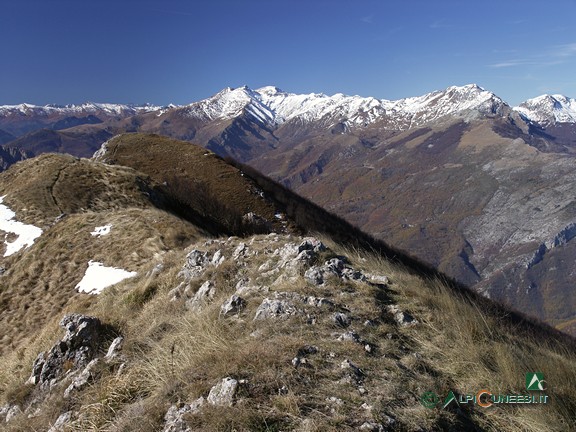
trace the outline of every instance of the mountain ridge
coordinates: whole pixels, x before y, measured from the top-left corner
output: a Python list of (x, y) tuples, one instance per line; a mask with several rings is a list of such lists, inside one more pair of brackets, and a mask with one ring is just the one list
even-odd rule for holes
[[(134, 115), (150, 112), (161, 115), (171, 110), (181, 110), (188, 115), (204, 120), (224, 120), (236, 117), (246, 110), (260, 121), (271, 126), (277, 126), (290, 120), (315, 121), (323, 119), (333, 123), (343, 117), (350, 127), (366, 125), (388, 117), (402, 128), (411, 128), (448, 116), (468, 111), (477, 111), (485, 115), (506, 113), (510, 110), (517, 112), (528, 121), (546, 126), (555, 123), (576, 122), (576, 100), (562, 95), (542, 95), (525, 101), (513, 107), (493, 93), (475, 84), (461, 86), (451, 86), (443, 90), (438, 90), (419, 96), (402, 98), (397, 100), (379, 99), (372, 97), (350, 96), (339, 93), (329, 96), (322, 93), (298, 94), (286, 92), (272, 85), (254, 89), (244, 86), (236, 88), (227, 87), (209, 98), (183, 105), (169, 105), (165, 106), (98, 103), (86, 103), (79, 105), (50, 105), (41, 106), (26, 104), (0, 106), (0, 118), (19, 115), (29, 116), (33, 114), (44, 116), (58, 114), (72, 115), (77, 114)], [(337, 117), (329, 115), (337, 110)]]

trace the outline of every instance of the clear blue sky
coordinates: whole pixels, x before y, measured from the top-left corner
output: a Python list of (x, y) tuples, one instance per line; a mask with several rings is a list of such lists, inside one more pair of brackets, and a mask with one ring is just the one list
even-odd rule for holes
[(355, 94), (390, 99), (414, 96), (453, 85), (476, 83), (494, 92), (511, 104), (545, 93), (560, 93), (576, 98), (576, 0), (290, 0), (0, 0), (0, 104), (32, 103), (36, 104), (98, 102), (184, 104), (210, 96), (225, 87), (275, 85), (287, 91)]

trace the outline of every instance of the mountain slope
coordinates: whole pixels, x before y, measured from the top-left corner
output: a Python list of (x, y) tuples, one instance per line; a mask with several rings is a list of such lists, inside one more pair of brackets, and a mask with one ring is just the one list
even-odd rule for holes
[[(45, 155), (16, 164), (0, 177), (1, 194), (5, 197), (3, 201), (16, 214), (17, 220), (41, 228), (44, 234), (31, 245), (18, 253), (0, 258), (2, 269), (0, 296), (0, 324), (3, 350), (16, 345), (29, 333), (40, 329), (50, 317), (62, 310), (79, 295), (74, 286), (81, 280), (90, 260), (110, 266), (120, 266), (131, 271), (137, 270), (152, 257), (176, 247), (197, 236), (202, 231), (158, 208), (152, 182), (129, 168), (106, 166), (59, 155)], [(90, 234), (97, 226), (113, 225), (113, 235), (99, 239)], [(3, 243), (0, 247), (3, 253), (6, 247)]]
[(11, 105), (0, 106), (0, 128), (13, 135), (19, 136), (38, 129), (64, 129), (73, 125), (101, 123), (105, 121), (116, 120), (134, 115), (140, 112), (155, 110), (159, 107), (147, 106), (136, 106), (116, 104), (107, 104), (87, 103), (80, 105), (70, 105), (62, 106), (54, 105), (38, 106), (29, 104)]
[(113, 136), (105, 130), (100, 130), (95, 134), (91, 135), (74, 131), (57, 131), (45, 129), (40, 129), (27, 134), (11, 141), (4, 146), (6, 149), (18, 149), (34, 155), (39, 155), (45, 153), (64, 153), (80, 157), (87, 157), (91, 155), (100, 148), (101, 143)]
[[(212, 226), (195, 226), (159, 208), (182, 192), (154, 180), (158, 173), (147, 162), (147, 154), (189, 185), (195, 172), (200, 179), (232, 179), (245, 199), (262, 197), (245, 190), (249, 183), (261, 187), (267, 202), (286, 207), (285, 219), (297, 208), (309, 217), (287, 223), (305, 232), (322, 227), (328, 232), (340, 221), (316, 208), (252, 171), (236, 176), (239, 171), (201, 148), (155, 136), (127, 135), (112, 139), (96, 157), (106, 163), (50, 154), (19, 163), (0, 175), (0, 191), (18, 219), (44, 229), (33, 245), (3, 259), (6, 271), (0, 276), (3, 334), (0, 362), (0, 419), (7, 431), (48, 429), (145, 431), (202, 430), (497, 430), (562, 431), (574, 428), (576, 344), (573, 339), (477, 296), (430, 273), (425, 276), (405, 258), (403, 266), (378, 254), (378, 243), (335, 243), (329, 236), (316, 238), (277, 233), (232, 237), (206, 235)], [(450, 390), (460, 395), (475, 394), (485, 387), (495, 394), (548, 395), (548, 404), (481, 407), (474, 403), (428, 404), (431, 391), (443, 400)], [(87, 267), (87, 259), (138, 273), (97, 295), (76, 293), (74, 288)], [(526, 372), (543, 372), (547, 386), (545, 391), (526, 391)], [(224, 202), (231, 198), (215, 188), (211, 197)], [(176, 165), (173, 149), (187, 145)], [(195, 209), (196, 194), (190, 193), (188, 205)], [(361, 238), (363, 234), (350, 229), (349, 238)], [(138, 164), (143, 171), (119, 165)]]

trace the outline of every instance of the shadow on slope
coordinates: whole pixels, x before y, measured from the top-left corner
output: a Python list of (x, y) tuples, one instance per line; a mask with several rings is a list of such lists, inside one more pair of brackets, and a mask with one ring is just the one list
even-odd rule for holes
[(185, 217), (187, 211), (193, 211), (226, 228), (232, 233), (241, 235), (254, 233), (247, 229), (237, 230), (228, 218), (232, 217), (238, 220), (243, 215), (251, 212), (263, 218), (269, 229), (279, 230), (283, 228), (275, 219), (276, 212), (284, 213), (295, 225), (289, 225), (293, 232), (306, 233), (323, 233), (339, 243), (376, 253), (416, 274), (432, 280), (436, 279), (444, 281), (454, 291), (487, 313), (497, 316), (504, 316), (511, 327), (541, 339), (553, 339), (571, 346), (576, 346), (573, 338), (535, 319), (485, 298), (436, 269), (403, 251), (392, 247), (382, 240), (378, 240), (337, 216), (314, 204), (248, 166), (228, 158), (223, 159), (200, 146), (156, 135), (138, 134), (125, 134), (110, 140), (96, 156), (97, 160), (129, 166), (145, 173), (162, 185), (161, 190), (183, 206), (176, 209)]

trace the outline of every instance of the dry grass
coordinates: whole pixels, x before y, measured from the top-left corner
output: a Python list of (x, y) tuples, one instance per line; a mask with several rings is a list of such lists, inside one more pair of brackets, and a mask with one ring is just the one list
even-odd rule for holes
[[(197, 145), (156, 135), (142, 134), (123, 134), (109, 141), (107, 145), (108, 150), (104, 157), (105, 162), (130, 167), (146, 174), (160, 185), (159, 190), (201, 218), (204, 225), (213, 224), (215, 231), (230, 233), (243, 233), (242, 227), (235, 225), (241, 225), (243, 215), (252, 212), (264, 218), (279, 231), (283, 227), (274, 216), (276, 209), (274, 203), (264, 198), (256, 184), (248, 178), (238, 169), (227, 163), (215, 154)], [(250, 232), (265, 232), (262, 230), (253, 230)]]
[[(211, 387), (227, 375), (242, 381), (236, 403), (233, 407), (207, 407), (198, 414), (186, 417), (193, 430), (228, 431), (260, 431), (292, 430), (325, 431), (356, 430), (365, 420), (385, 421), (387, 415), (396, 420), (395, 430), (471, 430), (499, 430), (554, 431), (569, 430), (573, 423), (575, 389), (569, 384), (576, 382), (574, 353), (553, 343), (540, 343), (512, 330), (506, 316), (498, 316), (462, 296), (458, 296), (439, 281), (427, 281), (376, 256), (331, 244), (333, 254), (346, 255), (354, 266), (370, 273), (387, 275), (392, 281), (387, 289), (358, 282), (334, 280), (322, 288), (309, 285), (299, 275), (295, 279), (264, 277), (255, 269), (268, 260), (279, 260), (272, 252), (289, 240), (281, 235), (276, 243), (271, 237), (257, 236), (253, 242), (237, 239), (209, 244), (198, 243), (193, 247), (213, 253), (220, 248), (228, 259), (218, 268), (210, 268), (190, 285), (197, 288), (206, 278), (215, 281), (216, 298), (200, 311), (188, 311), (181, 302), (169, 302), (169, 291), (182, 281), (177, 275), (184, 261), (184, 252), (172, 251), (163, 255), (164, 270), (158, 276), (141, 276), (104, 291), (85, 311), (118, 328), (126, 338), (122, 353), (129, 361), (123, 373), (117, 374), (119, 362), (102, 371), (101, 378), (63, 406), (55, 402), (36, 419), (19, 419), (10, 430), (52, 422), (64, 408), (80, 412), (70, 430), (129, 431), (155, 431), (162, 428), (164, 414), (172, 403), (192, 401), (208, 394)], [(523, 392), (525, 372), (540, 371), (545, 372), (552, 404), (534, 407), (512, 406), (489, 408), (463, 407), (461, 411), (423, 408), (418, 399), (424, 391), (472, 393), (486, 386), (495, 391)], [(263, 297), (273, 295), (273, 291), (290, 291), (329, 299), (335, 306), (308, 310), (309, 314), (281, 320), (255, 321), (251, 320)], [(27, 378), (32, 354), (56, 339), (54, 323), (17, 358), (15, 353), (0, 358), (0, 371), (14, 370), (1, 392), (4, 399)], [(256, 292), (246, 297), (248, 307), (236, 317), (220, 317), (220, 306), (234, 291), (235, 284), (240, 277), (250, 277), (253, 283), (265, 281), (271, 292)], [(410, 327), (398, 326), (384, 307), (392, 303), (413, 315), (420, 323)], [(368, 354), (360, 343), (338, 341), (336, 336), (348, 330), (356, 330), (364, 341), (373, 345), (374, 351)], [(296, 368), (291, 362), (302, 347), (314, 345), (319, 352), (305, 356), (307, 363)], [(341, 365), (346, 359), (359, 366), (365, 374), (358, 384)], [(337, 311), (345, 311), (353, 318), (349, 329), (340, 328), (330, 317)], [(253, 255), (237, 260), (229, 259), (238, 242), (245, 241)], [(143, 274), (152, 269), (153, 263), (142, 266)], [(365, 326), (364, 321), (371, 320), (375, 325)], [(79, 307), (76, 299), (70, 306)]]
[[(206, 233), (191, 224), (155, 207), (151, 201), (149, 190), (143, 175), (124, 167), (113, 167), (61, 155), (44, 155), (32, 161), (25, 161), (2, 174), (2, 194), (6, 194), (6, 204), (16, 212), (17, 219), (42, 227), (44, 233), (32, 246), (11, 257), (0, 257), (0, 265), (6, 269), (0, 281), (0, 353), (16, 349), (29, 333), (36, 331), (63, 312), (78, 295), (74, 288), (82, 277), (90, 260), (101, 262), (105, 265), (137, 271), (169, 250), (182, 248)], [(95, 237), (90, 234), (95, 227), (112, 224), (112, 232), (107, 236)], [(57, 222), (54, 218), (64, 212), (68, 215)], [(81, 296), (88, 307), (92, 300)]]
[(391, 293), (393, 301), (414, 314), (422, 323), (417, 332), (411, 332), (410, 336), (421, 356), (443, 378), (431, 390), (439, 392), (450, 390), (464, 394), (470, 394), (487, 387), (495, 393), (526, 394), (524, 378), (527, 372), (543, 372), (548, 382), (551, 403), (544, 407), (505, 406), (482, 411), (477, 418), (480, 426), (489, 430), (502, 430), (508, 428), (512, 430), (535, 431), (545, 430), (556, 431), (568, 430), (576, 426), (573, 414), (576, 410), (576, 389), (573, 385), (576, 380), (576, 357), (573, 345), (563, 345), (556, 340), (553, 333), (547, 338), (526, 337), (526, 330), (500, 309), (498, 313), (486, 308), (487, 302), (475, 302), (465, 295), (459, 294), (439, 280), (424, 280), (408, 271), (394, 268), (377, 256), (367, 256), (361, 265), (369, 269), (384, 269), (393, 282)]

